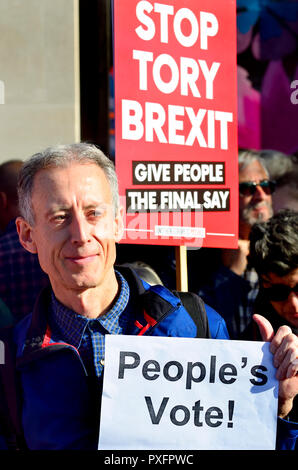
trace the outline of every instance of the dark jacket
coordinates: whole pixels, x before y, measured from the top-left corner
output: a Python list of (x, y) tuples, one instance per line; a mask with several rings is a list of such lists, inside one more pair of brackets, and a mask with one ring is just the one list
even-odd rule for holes
[[(263, 316), (270, 322), (272, 326), (275, 333), (281, 326), (285, 325), (289, 326), (292, 330), (292, 332), (298, 335), (298, 328), (296, 328), (287, 321), (276, 312), (269, 301), (265, 300), (262, 294), (262, 290), (260, 290), (255, 302), (254, 308), (254, 312)], [(250, 323), (241, 335), (240, 339), (246, 340), (263, 341), (258, 327), (256, 323), (252, 320)], [(298, 422), (298, 396), (295, 396), (293, 408), (289, 415), (289, 419), (294, 422)]]
[(243, 320), (246, 326), (251, 316), (249, 303), (248, 300), (252, 294), (250, 283), (245, 279), (221, 264), (217, 270), (213, 272), (211, 276), (205, 280), (196, 291), (203, 300), (220, 314), (224, 319), (231, 339), (238, 339), (243, 327), (241, 323), (241, 314), (245, 315)]

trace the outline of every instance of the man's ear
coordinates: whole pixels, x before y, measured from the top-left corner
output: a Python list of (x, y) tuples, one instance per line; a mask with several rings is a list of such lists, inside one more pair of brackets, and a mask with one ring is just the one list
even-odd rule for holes
[(19, 240), (22, 246), (28, 251), (33, 254), (37, 253), (37, 248), (32, 236), (32, 228), (28, 222), (24, 219), (21, 217), (17, 217), (16, 222), (16, 226), (19, 237)]
[(115, 226), (115, 230), (114, 235), (115, 233), (115, 239), (116, 243), (120, 241), (123, 235), (124, 231), (124, 221), (123, 223), (124, 208), (121, 206), (118, 211), (118, 213), (114, 220)]

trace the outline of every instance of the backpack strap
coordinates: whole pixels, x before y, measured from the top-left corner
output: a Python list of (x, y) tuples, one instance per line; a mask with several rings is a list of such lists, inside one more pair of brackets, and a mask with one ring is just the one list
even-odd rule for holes
[(209, 327), (208, 319), (206, 311), (205, 304), (202, 298), (196, 294), (191, 292), (184, 292), (173, 290), (173, 294), (180, 298), (181, 302), (187, 311), (190, 315), (197, 327), (197, 338), (211, 338)]

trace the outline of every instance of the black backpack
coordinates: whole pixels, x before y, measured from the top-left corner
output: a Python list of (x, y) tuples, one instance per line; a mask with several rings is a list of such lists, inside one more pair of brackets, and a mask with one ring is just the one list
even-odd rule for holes
[(183, 292), (173, 290), (173, 294), (179, 297), (186, 310), (187, 310), (197, 327), (197, 338), (209, 338), (211, 337), (210, 333), (208, 320), (206, 311), (205, 304), (202, 298), (196, 294), (191, 292)]

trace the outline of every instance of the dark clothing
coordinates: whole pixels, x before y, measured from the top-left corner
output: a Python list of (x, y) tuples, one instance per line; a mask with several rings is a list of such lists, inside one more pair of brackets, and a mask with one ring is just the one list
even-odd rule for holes
[[(298, 328), (295, 328), (275, 311), (270, 302), (263, 300), (261, 290), (255, 302), (254, 312), (263, 316), (270, 322), (272, 326), (275, 333), (281, 326), (285, 325), (289, 326), (292, 330), (292, 332), (298, 335)], [(246, 340), (250, 340), (263, 341), (258, 327), (256, 323), (252, 320), (250, 323), (241, 335), (240, 339)], [(294, 405), (289, 417), (290, 421), (298, 422), (298, 396), (296, 396), (294, 400)]]
[(241, 276), (237, 274), (222, 264), (222, 250), (215, 248), (203, 248), (196, 250), (188, 250), (188, 264), (189, 290), (198, 293), (206, 303), (219, 312), (225, 321), (231, 339), (239, 339), (239, 335), (244, 329), (250, 321), (253, 310), (253, 305), (257, 295), (258, 289), (258, 277), (256, 272), (248, 265), (245, 271)]
[[(263, 316), (270, 322), (272, 326), (275, 333), (281, 326), (285, 325), (289, 326), (296, 335), (298, 335), (298, 328), (295, 328), (275, 311), (270, 302), (263, 300), (262, 296), (262, 292), (260, 291), (256, 299), (254, 307), (254, 312)], [(249, 340), (262, 340), (259, 330), (255, 322), (252, 319), (251, 321), (245, 330), (241, 333), (240, 339)]]
[(0, 238), (0, 299), (7, 305), (16, 322), (32, 311), (36, 298), (40, 291), (48, 282), (48, 278), (40, 267), (37, 255), (30, 253), (21, 246), (16, 228), (15, 221), (11, 221), (5, 233)]

